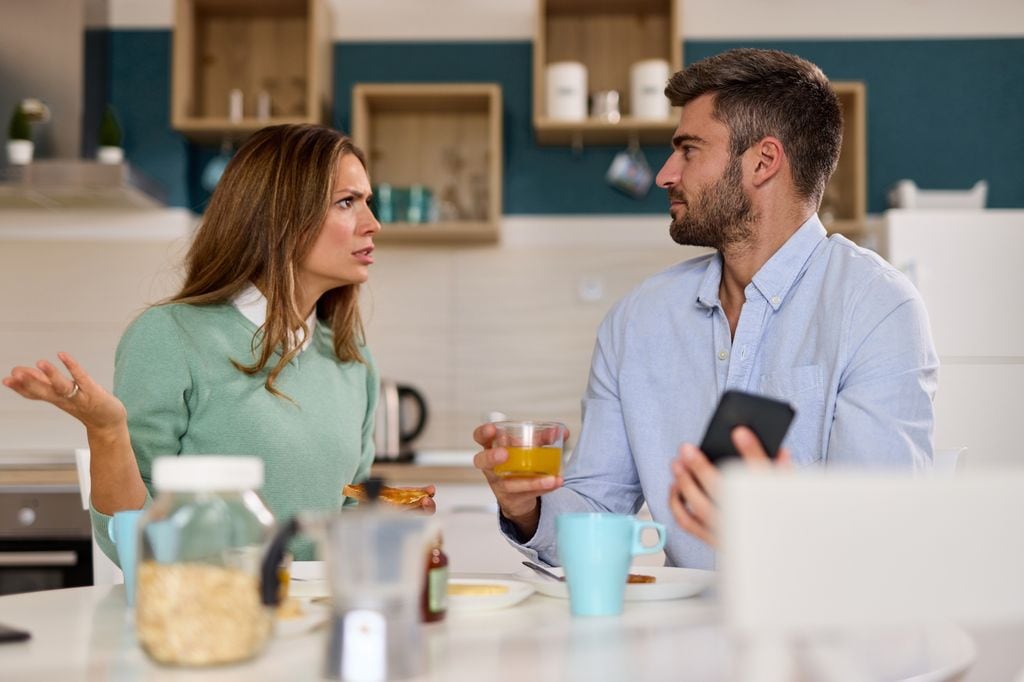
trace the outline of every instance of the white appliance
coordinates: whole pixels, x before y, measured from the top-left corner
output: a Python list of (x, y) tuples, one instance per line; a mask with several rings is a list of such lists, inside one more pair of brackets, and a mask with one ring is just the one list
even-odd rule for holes
[(922, 295), (928, 309), (933, 336), (940, 359), (939, 387), (936, 402), (936, 449), (966, 446), (966, 468), (995, 465), (1024, 465), (1024, 448), (1017, 434), (1024, 381), (1024, 314), (1018, 299), (1024, 288), (1024, 271), (1020, 261), (1024, 248), (1024, 210), (891, 210), (886, 213), (887, 258), (913, 281)]

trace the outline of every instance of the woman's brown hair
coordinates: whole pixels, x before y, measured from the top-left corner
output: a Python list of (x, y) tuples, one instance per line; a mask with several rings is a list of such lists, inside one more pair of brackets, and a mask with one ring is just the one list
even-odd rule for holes
[[(300, 351), (302, 340), (314, 332), (306, 327), (304, 312), (297, 309), (295, 270), (311, 250), (327, 214), (337, 162), (343, 155), (354, 154), (365, 168), (365, 156), (348, 137), (335, 130), (320, 125), (278, 125), (260, 129), (247, 140), (229, 162), (211, 198), (186, 259), (186, 278), (181, 290), (168, 302), (201, 305), (227, 302), (251, 283), (256, 283), (267, 299), (267, 321), (253, 337), (252, 350), (257, 359), (251, 366), (232, 359), (238, 369), (252, 376), (264, 370), (275, 352), (281, 351), (281, 357), (268, 373), (264, 387), (276, 396), (284, 396), (273, 386), (278, 375)], [(364, 331), (358, 305), (358, 285), (352, 284), (327, 291), (316, 303), (317, 318), (325, 321), (332, 329), (334, 352), (340, 361), (364, 361), (358, 346), (364, 342)], [(289, 343), (294, 329), (302, 331), (297, 343)]]

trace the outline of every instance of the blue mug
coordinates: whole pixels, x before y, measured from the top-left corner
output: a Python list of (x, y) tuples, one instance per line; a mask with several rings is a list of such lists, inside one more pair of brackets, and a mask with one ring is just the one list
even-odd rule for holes
[(130, 605), (134, 605), (138, 541), (138, 520), (145, 510), (125, 510), (114, 513), (108, 525), (108, 536), (115, 545), (119, 564), (124, 577), (126, 601)]
[[(604, 616), (621, 614), (630, 564), (633, 556), (658, 552), (663, 549), (666, 538), (665, 525), (651, 521), (641, 521), (629, 515), (606, 513), (572, 513), (559, 515), (556, 520), (557, 550), (560, 562), (564, 568), (569, 593), (571, 613), (575, 616)], [(659, 540), (653, 545), (647, 546), (642, 543), (642, 532), (648, 528), (656, 529)]]

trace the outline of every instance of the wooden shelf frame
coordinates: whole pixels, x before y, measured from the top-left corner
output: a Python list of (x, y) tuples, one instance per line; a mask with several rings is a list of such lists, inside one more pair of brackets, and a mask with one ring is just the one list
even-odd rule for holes
[(463, 193), (467, 179), (451, 175), (446, 186), (441, 179), (444, 154), (458, 156), (483, 185), (480, 193), (486, 195), (473, 215), (461, 220), (415, 223), (392, 222), (385, 224), (376, 241), (428, 244), (481, 243), (497, 242), (503, 203), (503, 104), (501, 86), (493, 83), (363, 83), (353, 86), (352, 107), (352, 133), (354, 141), (366, 152), (370, 177), (375, 187), (385, 182), (397, 187), (419, 184), (430, 189), (436, 201), (441, 201), (444, 188), (458, 186)]
[[(201, 143), (239, 142), (256, 130), (269, 125), (303, 123), (321, 123), (329, 119), (331, 83), (331, 61), (330, 19), (326, 0), (176, 0), (172, 50), (171, 127)], [(258, 91), (273, 89), (290, 95), (271, 100), (271, 116), (257, 120), (255, 114)], [(243, 91), (244, 104), (242, 120), (231, 121), (228, 111), (229, 92), (235, 86)]]
[[(844, 118), (844, 134), (838, 166), (827, 187), (819, 214), (829, 232), (836, 232), (852, 238), (861, 236), (866, 229), (867, 182), (866, 137), (867, 133), (866, 112), (866, 88), (863, 82), (853, 81), (834, 81), (832, 85), (840, 100)], [(833, 214), (831, 220), (827, 219), (829, 213)]]
[[(537, 0), (536, 28), (533, 44), (533, 124), (537, 144), (567, 146), (627, 144), (633, 140), (643, 144), (670, 144), (671, 136), (678, 123), (678, 109), (673, 109), (669, 118), (662, 121), (631, 118), (629, 114), (629, 68), (632, 63), (641, 59), (660, 58), (669, 62), (670, 74), (682, 69), (682, 40), (680, 30), (680, 0)], [(546, 67), (548, 63), (566, 59), (580, 61), (588, 67), (588, 94), (601, 90), (618, 90), (624, 116), (616, 123), (592, 119), (577, 122), (552, 120), (546, 116)]]

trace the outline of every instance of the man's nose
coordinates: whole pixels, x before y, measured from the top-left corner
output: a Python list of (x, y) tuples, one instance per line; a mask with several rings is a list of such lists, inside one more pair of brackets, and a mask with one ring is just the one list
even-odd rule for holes
[(676, 158), (676, 154), (672, 154), (665, 162), (659, 171), (656, 177), (657, 186), (668, 189), (674, 186), (678, 183), (680, 176), (681, 165)]

